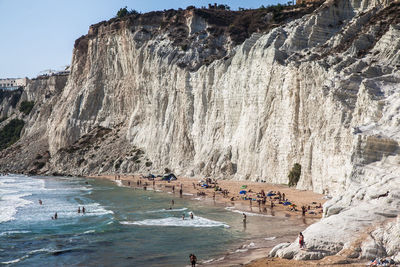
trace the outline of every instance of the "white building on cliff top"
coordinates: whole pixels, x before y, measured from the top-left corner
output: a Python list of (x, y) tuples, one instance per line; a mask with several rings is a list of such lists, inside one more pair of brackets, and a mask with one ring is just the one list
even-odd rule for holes
[(24, 77), (26, 78), (12, 78), (0, 79), (0, 89), (13, 90), (17, 89), (20, 87), (24, 87), (27, 85), (28, 79), (28, 78)]

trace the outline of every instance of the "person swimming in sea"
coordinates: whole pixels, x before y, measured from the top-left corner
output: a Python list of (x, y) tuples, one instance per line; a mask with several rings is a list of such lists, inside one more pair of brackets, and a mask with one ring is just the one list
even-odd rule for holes
[(40, 201), (38, 201), (41, 206), (43, 203), (41, 199), (38, 200)]
[(190, 218), (193, 219), (194, 219), (194, 216), (192, 212), (190, 212)]
[(82, 208), (82, 213), (84, 214), (86, 211), (84, 205)]
[(243, 213), (243, 223), (246, 223), (247, 219), (247, 217), (245, 213)]
[(185, 214), (182, 214), (182, 220), (185, 220)]
[(78, 212), (77, 210), (78, 214), (82, 212), (81, 211), (80, 207), (78, 207)]

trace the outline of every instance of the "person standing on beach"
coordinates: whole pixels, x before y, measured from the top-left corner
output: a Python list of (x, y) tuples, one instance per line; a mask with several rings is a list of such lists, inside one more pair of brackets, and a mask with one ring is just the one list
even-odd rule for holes
[(195, 255), (194, 254), (190, 254), (189, 259), (190, 257), (191, 266), (194, 267), (196, 266), (196, 263), (197, 259)]
[(174, 200), (171, 200), (171, 206), (174, 206)]
[(172, 188), (172, 192), (175, 193), (175, 186), (173, 184)]
[(300, 249), (303, 249), (304, 247), (304, 237), (301, 231), (299, 234), (299, 243)]
[(247, 221), (247, 217), (245, 213), (243, 213), (243, 222), (245, 225)]
[(181, 187), (179, 192), (180, 194), (181, 199), (182, 197), (183, 191)]

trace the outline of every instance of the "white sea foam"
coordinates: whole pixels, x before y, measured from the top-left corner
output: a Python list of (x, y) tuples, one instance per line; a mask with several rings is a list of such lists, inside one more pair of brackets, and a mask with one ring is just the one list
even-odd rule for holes
[(120, 222), (121, 224), (128, 225), (132, 225), (155, 226), (165, 226), (188, 227), (220, 227), (222, 226), (229, 229), (229, 225), (223, 223), (218, 221), (215, 221), (204, 218), (197, 216), (196, 215), (194, 219), (192, 219), (188, 218), (184, 220), (182, 218), (172, 217), (165, 218), (161, 219), (150, 219), (139, 221), (124, 221)]
[(247, 216), (251, 216), (268, 217), (274, 217), (271, 215), (262, 214), (258, 213), (248, 212), (235, 209), (232, 207), (226, 207), (225, 209), (230, 211), (233, 212), (243, 214), (243, 213)]
[[(78, 216), (77, 212), (78, 206), (85, 206), (86, 210), (85, 216), (99, 216), (107, 214), (113, 214), (113, 212), (106, 209), (97, 203), (77, 203), (74, 201), (70, 201), (71, 196), (81, 191), (91, 192), (92, 188), (82, 185), (80, 181), (68, 181), (67, 187), (51, 188), (46, 188), (45, 180), (22, 176), (0, 177), (0, 223), (11, 221), (16, 219), (26, 221), (40, 221), (49, 220), (52, 215), (57, 211), (59, 219)], [(37, 201), (33, 202), (25, 198), (33, 195), (43, 200), (43, 205), (38, 205)], [(23, 216), (18, 217), (17, 214), (25, 206), (29, 207), (28, 211), (26, 207)], [(50, 180), (48, 185), (52, 186), (52, 181)], [(83, 216), (82, 212), (80, 215)]]
[(247, 249), (238, 249), (233, 253), (241, 253), (246, 252), (249, 250)]
[(86, 234), (93, 233), (96, 231), (94, 230), (89, 230), (87, 231), (86, 231), (82, 234)]
[(264, 238), (264, 240), (272, 241), (273, 240), (277, 238), (275, 237), (266, 237), (268, 238)]
[(30, 231), (8, 231), (0, 233), (0, 236), (4, 236), (8, 235), (6, 236), (16, 234), (30, 233)]
[(29, 257), (30, 256), (26, 255), (20, 258), (18, 258), (14, 260), (3, 262), (1, 262), (1, 263), (6, 265), (11, 264), (17, 263)]
[(183, 195), (192, 196), (195, 194), (189, 193), (183, 193)]
[(211, 259), (207, 260), (206, 260), (201, 263), (205, 264), (210, 263), (214, 261), (214, 258)]
[(120, 187), (124, 187), (124, 186), (121, 180), (115, 180), (115, 183)]
[(31, 201), (23, 199), (23, 197), (26, 197), (31, 195), (30, 193), (11, 195), (7, 193), (8, 194), (2, 194), (0, 202), (0, 223), (10, 221), (15, 219), (15, 216), (17, 212), (17, 209), (24, 206), (32, 203)]
[(171, 212), (184, 211), (188, 209), (186, 208), (180, 208), (178, 209), (164, 209), (149, 211), (144, 212), (147, 213), (154, 213), (167, 212)]

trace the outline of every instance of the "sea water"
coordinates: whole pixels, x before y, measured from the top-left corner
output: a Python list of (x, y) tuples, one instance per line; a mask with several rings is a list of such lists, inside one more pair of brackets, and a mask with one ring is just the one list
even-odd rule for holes
[[(259, 217), (263, 222), (254, 223), (254, 228), (244, 229), (241, 215), (231, 210), (194, 200), (189, 197), (180, 198), (172, 194), (128, 188), (106, 180), (65, 177), (31, 177), (19, 175), (0, 176), (0, 265), (17, 266), (38, 266), (44, 264), (48, 266), (187, 266), (190, 253), (195, 254), (199, 260), (204, 262), (219, 257), (245, 240), (264, 234), (262, 228), (266, 220), (271, 219)], [(76, 212), (84, 206), (86, 210), (85, 214)], [(171, 199), (175, 200), (175, 205), (170, 209)], [(58, 220), (51, 219), (57, 211)], [(191, 211), (194, 215), (194, 219), (188, 218)], [(39, 205), (39, 198), (43, 204)], [(182, 219), (183, 214), (186, 218)]]

